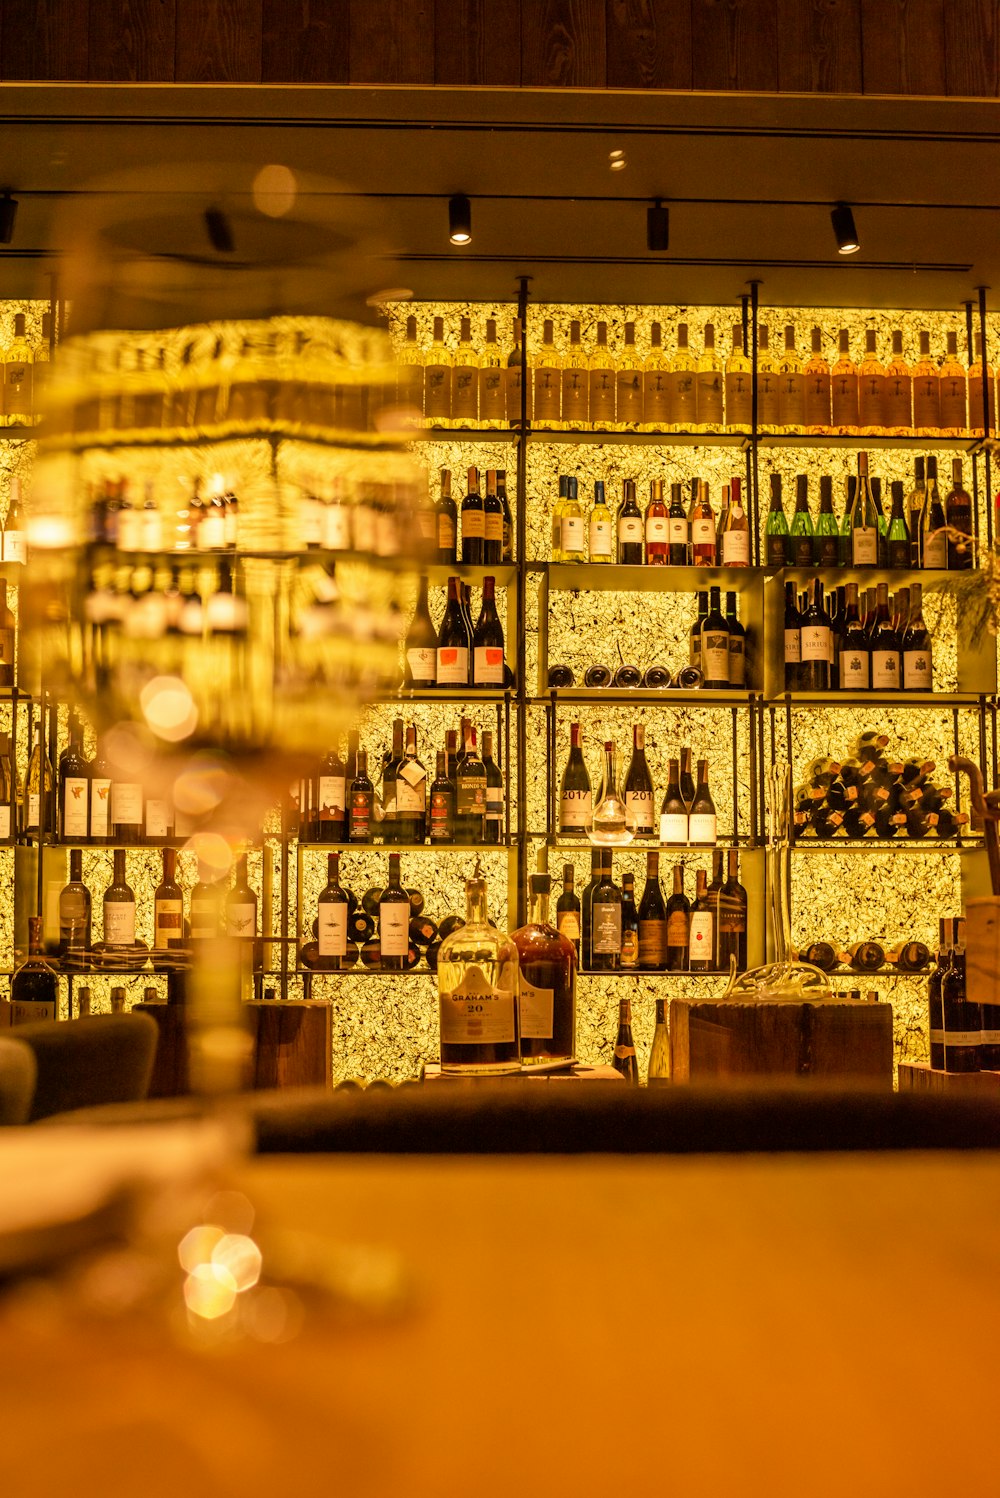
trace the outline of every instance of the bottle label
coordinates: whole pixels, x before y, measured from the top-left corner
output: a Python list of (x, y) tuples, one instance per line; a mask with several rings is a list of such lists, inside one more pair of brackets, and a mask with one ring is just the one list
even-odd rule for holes
[(135, 942), (135, 928), (136, 908), (134, 902), (104, 901), (104, 939), (106, 944), (116, 946), (132, 946)]
[(486, 802), (486, 822), (501, 822), (503, 814), (503, 795), (502, 786), (492, 786), (487, 783)]
[(554, 996), (554, 989), (536, 987), (527, 980), (522, 972), (519, 979), (518, 1002), (519, 1006), (520, 1034), (523, 1039), (551, 1039), (553, 1030)]
[(666, 927), (666, 940), (668, 948), (678, 949), (682, 948), (686, 950), (689, 944), (690, 913), (682, 908), (675, 910), (669, 914)]
[(963, 433), (967, 424), (966, 395), (965, 376), (942, 376), (940, 383), (940, 405), (941, 423), (943, 427), (958, 430)]
[(437, 536), (439, 549), (454, 553), (456, 542), (456, 522), (450, 514), (438, 513), (437, 518)]
[(449, 416), (451, 404), (451, 368), (446, 365), (427, 365), (425, 369), (425, 413), (429, 418)]
[(621, 917), (621, 904), (615, 903), (595, 902), (592, 907), (592, 950), (594, 954), (608, 955), (620, 953), (622, 942)]
[(643, 413), (643, 377), (641, 371), (634, 369), (620, 369), (617, 375), (617, 418), (619, 422), (641, 422)]
[(996, 1029), (988, 1029), (984, 1028), (980, 1033), (981, 1044), (986, 1045), (1000, 1045), (1000, 1030)]
[(427, 782), (425, 770), (412, 763), (404, 763), (399, 769), (396, 779), (396, 813), (410, 814), (415, 813), (422, 815), (425, 811)]
[(664, 425), (667, 419), (667, 385), (664, 371), (653, 370), (644, 374), (643, 402), (645, 422), (649, 425)]
[(715, 813), (700, 813), (692, 812), (689, 817), (689, 841), (693, 844), (706, 844), (715, 845), (717, 838), (717, 819)]
[(169, 803), (164, 799), (149, 797), (146, 802), (145, 811), (145, 834), (148, 839), (164, 839), (168, 837), (169, 831)]
[(659, 965), (665, 960), (666, 922), (660, 917), (650, 919), (640, 919), (638, 934), (638, 960), (643, 965)]
[(589, 547), (591, 559), (601, 556), (611, 557), (612, 553), (612, 527), (609, 520), (601, 519), (591, 519), (589, 530)]
[(321, 902), (318, 906), (318, 945), (320, 957), (342, 957), (347, 953), (347, 924), (348, 908), (346, 903), (333, 902), (329, 903)]
[(943, 529), (938, 529), (925, 535), (923, 546), (923, 568), (928, 569), (946, 569), (948, 565), (947, 536)]
[(903, 652), (903, 685), (906, 690), (931, 691), (933, 686), (932, 660), (930, 649), (916, 649)]
[(801, 661), (828, 661), (830, 657), (830, 648), (831, 632), (827, 626), (803, 625), (800, 632), (801, 642)]
[(850, 689), (868, 690), (870, 685), (869, 658), (867, 651), (850, 649), (840, 651), (839, 662), (839, 678), (841, 690)]
[(729, 639), (728, 632), (708, 632), (703, 629), (701, 636), (701, 668), (706, 682), (728, 682), (729, 668)]
[(636, 832), (652, 832), (654, 827), (654, 799), (652, 790), (631, 791), (625, 790), (626, 826)]
[(692, 519), (690, 529), (692, 546), (710, 545), (714, 548), (716, 536), (714, 521), (708, 517), (697, 517)]
[(90, 811), (90, 838), (105, 838), (109, 835), (110, 823), (109, 813), (110, 809), (111, 781), (105, 778), (96, 778), (91, 780)]
[(503, 418), (506, 412), (506, 385), (503, 368), (498, 365), (490, 365), (480, 369), (480, 415), (482, 420)]
[(578, 828), (585, 829), (591, 826), (593, 814), (593, 791), (577, 790), (567, 790), (560, 798), (560, 829)]
[(745, 637), (731, 634), (729, 642), (729, 685), (736, 687), (744, 687), (746, 683), (746, 668)]
[(29, 792), (28, 799), (28, 826), (34, 828), (39, 827), (40, 815), (40, 795), (38, 791)]
[(578, 553), (582, 555), (584, 548), (584, 523), (582, 517), (562, 517), (560, 524), (560, 545), (563, 552)]
[(723, 567), (744, 566), (749, 566), (749, 557), (750, 551), (748, 530), (736, 529), (731, 529), (722, 532), (722, 550), (721, 563)]
[(912, 429), (911, 381), (909, 377), (888, 373), (885, 381), (883, 399), (883, 412), (885, 424), (888, 428), (901, 428), (904, 432)]
[(669, 528), (666, 516), (648, 516), (645, 523), (645, 533), (647, 543), (666, 543), (669, 539)]
[(930, 1044), (941, 1044), (951, 1048), (962, 1048), (977, 1047), (981, 1043), (982, 1031), (967, 1031), (930, 1029)]
[(876, 527), (858, 527), (851, 530), (852, 554), (852, 566), (876, 566), (878, 559), (878, 532)]
[(668, 527), (667, 532), (669, 545), (687, 545), (689, 538), (688, 521), (682, 517), (668, 517)]
[(485, 516), (482, 507), (473, 507), (467, 508), (463, 507), (462, 514), (462, 533), (463, 539), (485, 538)]
[(256, 905), (252, 902), (235, 902), (226, 905), (226, 935), (235, 938), (250, 938), (256, 935)]
[(346, 506), (342, 504), (323, 505), (321, 528), (321, 544), (326, 550), (341, 551), (350, 549), (351, 539), (350, 514)]
[(896, 689), (900, 686), (899, 675), (900, 660), (898, 651), (892, 650), (887, 651), (873, 650), (871, 657), (871, 668), (872, 686), (874, 690)]
[(430, 841), (449, 841), (453, 833), (452, 821), (454, 810), (454, 796), (446, 792), (432, 792), (430, 802)]
[(382, 901), (379, 905), (379, 931), (380, 949), (383, 956), (407, 956), (409, 944), (409, 929), (410, 907), (408, 902)]
[(593, 424), (601, 424), (615, 421), (615, 397), (616, 385), (614, 372), (609, 369), (596, 369), (590, 371), (590, 419)]
[(495, 542), (502, 546), (504, 530), (504, 518), (502, 512), (490, 511), (484, 514), (484, 535), (486, 541)]
[(317, 792), (319, 803), (319, 817), (321, 823), (326, 822), (342, 821), (346, 805), (346, 780), (344, 776), (321, 775), (317, 782)]
[(11, 809), (9, 804), (0, 804), (0, 841), (5, 841), (9, 839), (11, 834)]
[(478, 685), (502, 685), (504, 677), (504, 650), (498, 646), (475, 646), (473, 654), (473, 682)]
[(370, 829), (371, 811), (371, 797), (366, 790), (352, 792), (350, 798), (350, 835), (353, 840), (362, 840), (367, 837)]
[(577, 909), (557, 912), (557, 928), (560, 933), (573, 943), (579, 942), (581, 934), (580, 913)]
[(24, 564), (27, 558), (25, 533), (21, 531), (7, 531), (3, 533), (3, 561)]
[(14, 1026), (56, 1019), (56, 1006), (54, 1002), (46, 1001), (27, 1001), (14, 999), (11, 1003), (10, 1012), (10, 1024)]
[(375, 552), (376, 538), (375, 518), (369, 507), (365, 504), (357, 504), (354, 508), (352, 517), (353, 545), (354, 549), (363, 553)]
[(801, 630), (797, 628), (785, 628), (784, 633), (784, 660), (786, 664), (798, 664), (801, 660)]
[(919, 429), (940, 427), (939, 391), (940, 393), (939, 377), (935, 373), (933, 376), (919, 377), (913, 381), (914, 427)]
[(154, 910), (154, 946), (159, 949), (165, 949), (171, 942), (178, 943), (183, 939), (183, 903), (181, 899), (161, 899), (155, 901)]
[(589, 390), (585, 370), (577, 368), (570, 368), (563, 371), (562, 398), (563, 420), (586, 420), (588, 412), (588, 400)]
[(712, 913), (695, 911), (691, 914), (688, 941), (689, 956), (691, 961), (712, 963), (714, 959), (714, 923)]
[(475, 776), (464, 776), (459, 774), (457, 781), (456, 811), (460, 817), (478, 817), (485, 816), (486, 808), (486, 786), (485, 777)]
[(476, 421), (478, 414), (478, 405), (477, 398), (478, 390), (477, 367), (461, 365), (456, 367), (453, 373), (453, 397), (452, 416), (457, 419)]
[(411, 647), (406, 650), (407, 663), (410, 675), (414, 682), (427, 682), (434, 683), (436, 679), (436, 647)]
[(682, 845), (687, 843), (689, 839), (689, 816), (685, 813), (662, 813), (660, 819), (660, 840), (662, 844), (677, 845)]
[(143, 798), (141, 785), (122, 781), (114, 781), (112, 785), (111, 798), (111, 819), (113, 827), (128, 824), (143, 825)]
[(449, 992), (439, 991), (440, 1037), (442, 1044), (456, 1045), (509, 1044), (516, 1040), (515, 1007), (515, 994), (510, 990), (491, 987), (478, 966), (470, 966), (459, 984)]
[(558, 420), (560, 415), (561, 373), (558, 369), (548, 366), (536, 368), (534, 379), (535, 409), (535, 421), (542, 424)]
[(436, 653), (437, 661), (436, 679), (438, 684), (468, 684), (468, 662), (469, 652), (467, 647), (446, 646), (438, 648)]
[(619, 543), (641, 543), (643, 539), (643, 526), (641, 516), (623, 516), (618, 519), (618, 537)]
[(833, 425), (853, 428), (858, 425), (858, 382), (856, 374), (834, 374), (831, 381)]
[(63, 823), (63, 836), (65, 840), (87, 838), (89, 825), (88, 780), (82, 777), (67, 777), (64, 782)]

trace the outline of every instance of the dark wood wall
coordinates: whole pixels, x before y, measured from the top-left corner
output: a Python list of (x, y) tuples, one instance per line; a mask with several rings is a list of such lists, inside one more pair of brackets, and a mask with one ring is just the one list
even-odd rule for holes
[(995, 0), (0, 0), (0, 79), (48, 80), (553, 86), (996, 96), (1000, 90), (1000, 8)]

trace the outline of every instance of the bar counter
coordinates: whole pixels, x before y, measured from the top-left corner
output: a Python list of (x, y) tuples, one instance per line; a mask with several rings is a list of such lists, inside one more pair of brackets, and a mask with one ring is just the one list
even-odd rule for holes
[(345, 1329), (313, 1316), (295, 1340), (273, 1348), (245, 1342), (228, 1352), (196, 1353), (172, 1340), (165, 1326), (123, 1319), (83, 1323), (53, 1313), (44, 1293), (0, 1303), (0, 1339), (7, 1367), (0, 1490), (22, 1498), (143, 1493), (144, 1498), (353, 1495), (688, 1494), (884, 1498), (886, 1494), (995, 1493), (996, 1348), (1000, 1335), (1000, 1151), (921, 1153), (626, 1157), (268, 1157), (241, 1164), (233, 1180), (257, 1205), (259, 1223), (398, 1251), (414, 1284), (413, 1307), (396, 1319)]

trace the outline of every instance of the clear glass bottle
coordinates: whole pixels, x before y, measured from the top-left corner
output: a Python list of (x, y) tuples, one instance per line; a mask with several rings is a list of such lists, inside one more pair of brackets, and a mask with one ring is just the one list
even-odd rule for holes
[(666, 1013), (666, 1001), (659, 997), (656, 1001), (655, 1016), (655, 1024), (647, 1071), (647, 1086), (657, 1086), (670, 1083), (671, 1079), (669, 1036)]
[(804, 427), (808, 433), (826, 435), (831, 431), (831, 377), (830, 366), (822, 351), (822, 330), (814, 325), (811, 334), (811, 352), (803, 373), (804, 387)]
[(780, 379), (778, 358), (770, 347), (768, 326), (760, 323), (758, 330), (757, 387), (758, 396), (757, 423), (759, 432), (773, 432), (779, 429), (780, 416), (779, 399)]
[(859, 425), (857, 368), (850, 354), (850, 336), (847, 329), (841, 329), (838, 336), (838, 357), (831, 372), (831, 394), (832, 416), (831, 424), (833, 432), (847, 435), (855, 435)]
[(587, 424), (589, 412), (589, 381), (588, 362), (581, 343), (580, 322), (575, 319), (570, 322), (569, 346), (563, 356), (562, 369), (562, 411), (560, 427), (570, 429), (580, 429)]
[(678, 346), (676, 352), (670, 361), (667, 379), (667, 405), (668, 423), (672, 431), (686, 432), (695, 429), (697, 421), (696, 398), (696, 362), (689, 348), (687, 323), (680, 323), (677, 330)]
[(510, 934), (517, 951), (519, 968), (519, 1007), (521, 1058), (526, 1063), (572, 1061), (575, 1057), (575, 985), (577, 954), (575, 942), (550, 923), (549, 915), (551, 883), (548, 874), (534, 874), (529, 879), (530, 904), (528, 923)]
[(873, 435), (882, 435), (885, 430), (885, 394), (886, 372), (877, 355), (877, 333), (875, 329), (866, 329), (865, 355), (858, 370), (858, 390), (859, 424), (861, 432)]
[(451, 418), (453, 379), (453, 355), (444, 340), (444, 317), (434, 317), (432, 325), (432, 347), (424, 367), (424, 412), (428, 421), (437, 425), (447, 425)]
[(554, 325), (552, 319), (544, 319), (542, 345), (534, 371), (534, 419), (539, 427), (558, 427), (561, 419), (562, 362), (555, 349), (553, 339)]
[(605, 429), (614, 426), (616, 417), (616, 374), (607, 343), (607, 322), (598, 321), (596, 327), (596, 344), (589, 360), (589, 422), (594, 429)]
[(885, 379), (883, 397), (883, 409), (885, 428), (887, 435), (911, 435), (913, 428), (912, 405), (912, 380), (910, 367), (903, 355), (902, 331), (896, 328), (892, 333), (892, 353), (885, 370)]
[(616, 426), (638, 429), (643, 425), (643, 370), (637, 355), (635, 341), (635, 321), (625, 321), (623, 348), (616, 361)]
[(796, 348), (794, 325), (787, 325), (784, 331), (785, 345), (779, 364), (779, 381), (778, 402), (780, 427), (787, 432), (801, 432), (805, 423), (804, 401), (805, 395), (803, 365)]
[(715, 346), (715, 328), (711, 322), (704, 327), (704, 350), (698, 360), (696, 378), (696, 407), (697, 429), (710, 432), (721, 432), (724, 426), (724, 376)]
[(940, 387), (939, 370), (930, 353), (930, 335), (928, 330), (919, 330), (919, 358), (912, 368), (913, 418), (914, 431), (923, 435), (940, 435)]
[(650, 348), (644, 362), (643, 383), (643, 414), (642, 431), (662, 431), (668, 423), (668, 362), (662, 348), (662, 330), (660, 322), (653, 321), (650, 328)]
[(479, 371), (479, 417), (481, 425), (489, 429), (506, 426), (507, 407), (506, 400), (506, 377), (498, 343), (495, 318), (488, 318), (486, 322), (485, 339)]
[(441, 1069), (451, 1075), (496, 1075), (515, 1072), (521, 1068), (518, 1023), (518, 951), (513, 941), (488, 921), (487, 885), (477, 868), (476, 876), (466, 882), (466, 923), (442, 940), (437, 961)]
[(964, 437), (969, 431), (966, 372), (958, 358), (956, 331), (946, 333), (946, 354), (939, 373), (939, 394), (941, 427), (944, 434), (950, 437)]
[(597, 479), (594, 486), (594, 499), (589, 518), (589, 558), (591, 563), (610, 564), (614, 561), (614, 520), (605, 498), (605, 483)]
[(70, 869), (69, 880), (59, 894), (59, 951), (63, 958), (80, 965), (91, 945), (91, 896), (82, 876), (82, 851), (74, 847), (70, 853)]
[(625, 800), (619, 795), (617, 787), (615, 744), (607, 740), (604, 744), (604, 777), (601, 796), (593, 811), (591, 837), (594, 842), (619, 844), (631, 841), (633, 834), (628, 830)]

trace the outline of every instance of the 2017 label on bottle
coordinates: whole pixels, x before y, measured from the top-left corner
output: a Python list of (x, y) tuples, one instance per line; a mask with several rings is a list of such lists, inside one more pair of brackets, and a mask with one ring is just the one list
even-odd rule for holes
[(468, 684), (468, 662), (469, 652), (467, 647), (446, 646), (448, 647), (438, 647), (436, 654), (437, 660), (436, 678), (439, 685), (448, 684)]
[(562, 829), (575, 828), (585, 829), (590, 827), (593, 817), (593, 798), (592, 791), (574, 790), (567, 790), (560, 799), (560, 825)]
[(722, 532), (722, 552), (721, 563), (723, 567), (744, 566), (749, 566), (749, 530), (732, 529)]
[(933, 685), (932, 662), (930, 650), (909, 650), (903, 654), (903, 685), (906, 690), (931, 691)]
[(621, 516), (618, 522), (618, 539), (620, 543), (643, 543), (643, 524), (640, 516)]
[(803, 625), (800, 632), (801, 644), (801, 661), (828, 661), (830, 657), (830, 646), (831, 632), (827, 626)]
[(410, 908), (408, 902), (379, 902), (379, 931), (380, 949), (383, 956), (406, 956), (409, 944), (409, 929)]
[(874, 650), (871, 657), (871, 666), (872, 688), (878, 690), (895, 689), (899, 687), (899, 655), (896, 650), (882, 651)]
[(876, 527), (858, 527), (853, 529), (851, 533), (852, 549), (852, 566), (876, 566), (878, 559), (878, 532)]
[(109, 835), (110, 823), (111, 780), (103, 778), (91, 779), (90, 814), (90, 838), (105, 838)]
[(840, 652), (839, 661), (839, 678), (841, 690), (851, 689), (868, 690), (870, 686), (869, 657), (866, 652), (855, 650), (845, 650)]
[(336, 903), (320, 903), (318, 907), (318, 947), (320, 955), (326, 957), (342, 957), (347, 953), (347, 928), (348, 908), (346, 904)]
[(682, 845), (687, 843), (689, 839), (689, 819), (687, 813), (662, 813), (660, 819), (660, 842), (666, 845)]
[(63, 836), (67, 839), (87, 838), (89, 825), (88, 780), (82, 777), (67, 777), (64, 783), (63, 824)]
[(612, 527), (610, 521), (598, 519), (590, 521), (589, 534), (589, 551), (592, 559), (602, 556), (612, 557)]
[(714, 922), (711, 912), (693, 912), (690, 921), (688, 941), (689, 956), (692, 961), (704, 962), (713, 960), (714, 946)]
[(717, 840), (717, 817), (713, 814), (692, 812), (689, 817), (689, 841), (693, 844), (714, 845)]
[(562, 517), (560, 524), (560, 541), (561, 549), (565, 552), (582, 554), (584, 549), (584, 522), (582, 517)]
[(250, 938), (256, 935), (256, 905), (252, 902), (243, 902), (226, 905), (226, 936), (236, 938)]
[(638, 833), (652, 833), (654, 826), (654, 801), (652, 790), (625, 791), (626, 826)]
[(456, 1045), (511, 1044), (516, 1040), (515, 995), (511, 990), (492, 987), (479, 967), (471, 966), (453, 990), (439, 992), (440, 1037), (442, 1044)]
[(621, 905), (616, 903), (595, 903), (592, 908), (592, 949), (594, 953), (604, 955), (620, 953), (622, 942), (621, 915)]
[(142, 788), (140, 784), (121, 781), (114, 781), (112, 785), (111, 802), (111, 821), (114, 826), (136, 824), (141, 825), (143, 821), (143, 801)]
[(519, 1007), (520, 1034), (523, 1039), (551, 1039), (553, 1028), (554, 1000), (554, 990), (550, 988), (541, 988), (530, 983), (522, 973), (519, 979), (518, 1003)]
[(118, 946), (133, 946), (135, 942), (135, 928), (136, 908), (134, 902), (115, 902), (106, 901), (104, 905), (104, 940), (107, 945)]
[(476, 646), (474, 650), (473, 665), (473, 675), (474, 685), (503, 685), (503, 677), (504, 653), (502, 647), (492, 646)]

